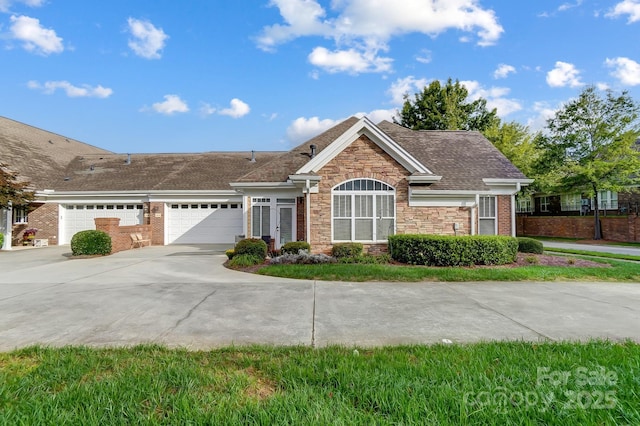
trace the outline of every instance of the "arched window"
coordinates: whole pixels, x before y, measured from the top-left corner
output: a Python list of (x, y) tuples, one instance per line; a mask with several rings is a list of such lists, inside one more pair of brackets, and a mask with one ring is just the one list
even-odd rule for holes
[(372, 179), (355, 179), (341, 183), (332, 189), (332, 237), (334, 242), (347, 241), (376, 242), (386, 241), (389, 235), (395, 234), (395, 189), (386, 183)]

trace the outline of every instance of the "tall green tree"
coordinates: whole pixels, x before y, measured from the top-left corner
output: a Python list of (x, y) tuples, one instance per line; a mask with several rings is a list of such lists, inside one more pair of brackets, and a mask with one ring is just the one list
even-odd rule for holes
[(528, 127), (514, 121), (510, 122), (502, 122), (497, 118), (495, 123), (483, 132), (484, 136), (491, 141), (494, 146), (499, 150), (525, 175), (532, 178), (535, 176), (535, 165), (541, 153), (535, 142), (535, 135), (531, 133)]
[(538, 171), (546, 176), (549, 185), (562, 192), (583, 192), (595, 199), (595, 226), (594, 239), (601, 239), (602, 235), (600, 225), (598, 191), (616, 191), (629, 190), (630, 186), (640, 183), (640, 153), (635, 145), (640, 135), (640, 126), (638, 120), (640, 105), (629, 96), (628, 91), (616, 96), (611, 90), (601, 93), (592, 85), (583, 90), (577, 98), (565, 104), (547, 123), (547, 133), (536, 141), (544, 153), (538, 163)]
[(33, 191), (29, 190), (29, 183), (25, 182), (19, 181), (16, 173), (10, 172), (6, 165), (0, 163), (0, 208), (7, 209), (12, 205), (15, 206), (19, 206), (26, 205), (33, 200), (34, 196)]
[(399, 117), (394, 117), (394, 121), (402, 126), (416, 130), (475, 130), (483, 132), (497, 121), (497, 114), (495, 109), (489, 111), (486, 106), (486, 100), (481, 98), (474, 101), (468, 101), (468, 91), (457, 79), (454, 83), (450, 77), (443, 87), (439, 80), (434, 80), (420, 92), (415, 94), (412, 101), (407, 94), (402, 109), (399, 113)]

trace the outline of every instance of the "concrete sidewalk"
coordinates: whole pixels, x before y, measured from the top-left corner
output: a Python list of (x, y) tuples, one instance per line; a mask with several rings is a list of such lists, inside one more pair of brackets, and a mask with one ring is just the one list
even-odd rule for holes
[(4, 351), (35, 344), (58, 346), (70, 345), (117, 346), (152, 343), (196, 349), (205, 349), (229, 345), (260, 344), (324, 346), (331, 344), (368, 346), (441, 342), (444, 338), (456, 342), (476, 342), (486, 340), (520, 340), (537, 341), (599, 338), (640, 340), (640, 286), (636, 284), (595, 283), (363, 283), (321, 282), (273, 278), (231, 271), (222, 266), (226, 258), (213, 246), (164, 246), (138, 249), (98, 258), (69, 260), (67, 247), (55, 247), (0, 253), (0, 350)]
[(578, 250), (600, 252), (618, 254), (640, 256), (640, 248), (605, 244), (601, 244), (569, 243), (553, 241), (542, 241), (544, 246), (544, 247), (555, 248)]

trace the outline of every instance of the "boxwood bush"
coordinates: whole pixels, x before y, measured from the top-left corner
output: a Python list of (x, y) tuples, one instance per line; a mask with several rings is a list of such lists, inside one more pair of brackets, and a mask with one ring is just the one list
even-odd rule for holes
[(293, 254), (297, 255), (300, 250), (306, 250), (308, 253), (310, 250), (310, 243), (303, 241), (295, 241), (289, 242), (284, 244), (281, 248), (280, 253), (281, 255), (288, 254)]
[(523, 253), (527, 253), (542, 254), (544, 250), (543, 243), (537, 240), (531, 238), (523, 237), (518, 237), (518, 251)]
[(262, 239), (251, 238), (247, 239), (244, 239), (238, 242), (234, 249), (233, 259), (237, 256), (245, 254), (249, 255), (254, 256), (263, 260), (266, 258), (268, 248), (266, 243)]
[(499, 265), (515, 262), (517, 255), (518, 243), (516, 238), (504, 236), (450, 236), (428, 235), (395, 235), (389, 237), (389, 250), (393, 259), (399, 262), (416, 265), (439, 266)]
[(2, 248), (4, 240), (4, 234), (0, 233), (0, 248)]
[(332, 256), (338, 258), (338, 259), (348, 257), (358, 257), (362, 255), (363, 251), (363, 245), (360, 243), (338, 243), (333, 245), (332, 250)]
[(74, 234), (71, 240), (71, 248), (73, 256), (86, 255), (107, 255), (111, 253), (112, 247), (111, 237), (106, 232), (95, 230), (85, 230)]

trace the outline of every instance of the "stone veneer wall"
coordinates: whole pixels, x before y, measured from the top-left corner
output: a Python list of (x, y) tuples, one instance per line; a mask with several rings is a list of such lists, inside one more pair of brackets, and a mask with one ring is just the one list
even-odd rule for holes
[[(331, 252), (331, 189), (338, 184), (351, 179), (362, 178), (377, 179), (396, 188), (396, 232), (400, 234), (407, 233), (434, 233), (446, 235), (455, 235), (454, 223), (461, 223), (457, 235), (468, 235), (471, 227), (469, 209), (453, 207), (409, 207), (408, 198), (408, 171), (365, 136), (361, 136), (319, 171), (320, 179), (319, 194), (311, 194), (311, 245), (314, 252)], [(372, 244), (366, 246), (366, 251), (376, 253), (386, 251), (386, 244)]]
[(22, 237), (24, 230), (31, 228), (38, 229), (35, 239), (48, 239), (48, 245), (58, 245), (57, 237), (59, 230), (58, 224), (59, 212), (59, 205), (56, 203), (35, 203), (31, 205), (32, 210), (28, 213), (28, 223), (24, 224), (16, 224), (12, 225), (12, 246), (22, 245)]

